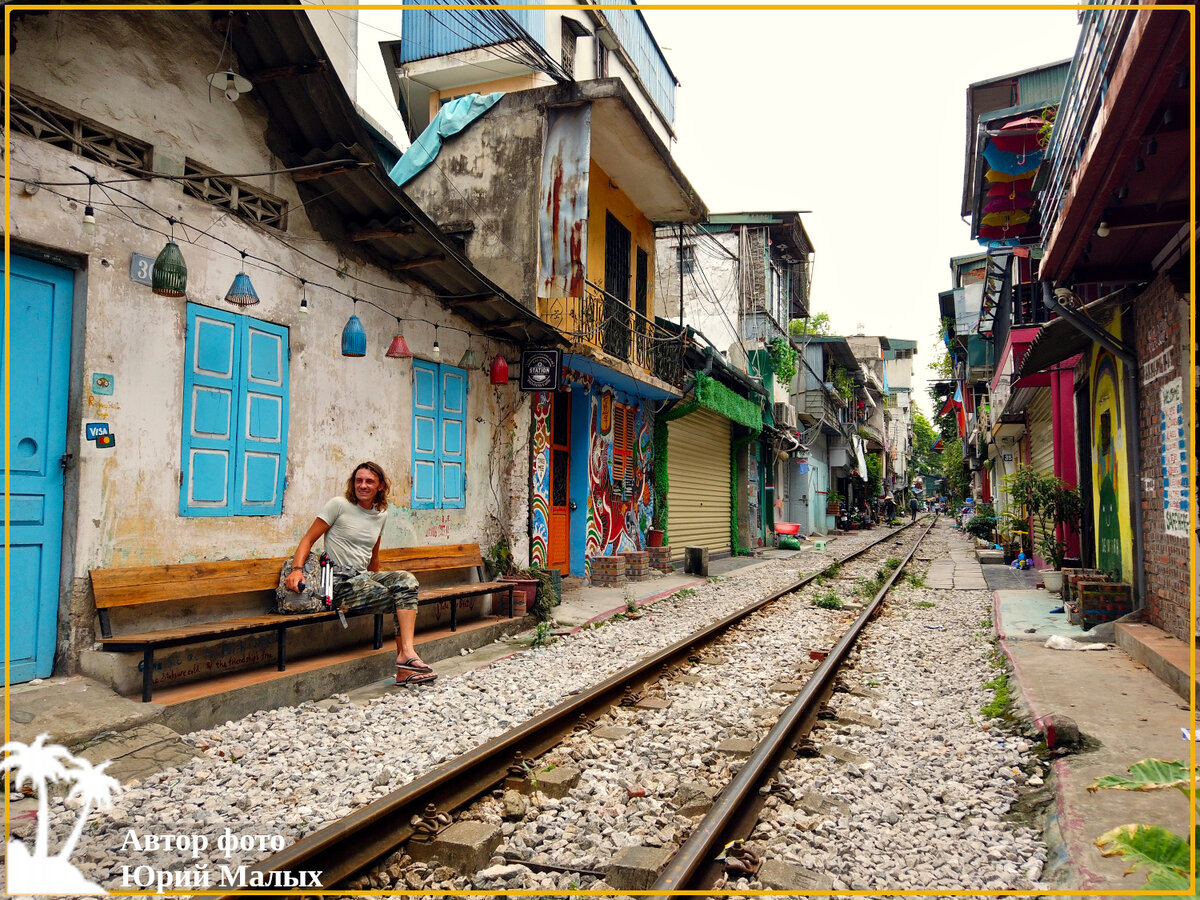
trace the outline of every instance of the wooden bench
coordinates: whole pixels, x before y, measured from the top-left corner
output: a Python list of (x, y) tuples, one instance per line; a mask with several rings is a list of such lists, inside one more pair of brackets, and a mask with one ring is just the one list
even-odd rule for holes
[[(233, 560), (112, 569), (97, 569), (90, 572), (101, 631), (99, 642), (105, 650), (121, 652), (143, 651), (142, 702), (151, 702), (153, 663), (155, 650), (231, 637), (275, 631), (278, 671), (286, 670), (286, 633), (292, 628), (336, 620), (337, 611), (290, 614), (271, 613), (236, 617), (200, 624), (113, 635), (109, 615), (111, 609), (175, 602), (196, 597), (211, 597), (270, 591), (272, 603), (284, 558)], [(421, 573), (445, 574), (474, 569), (479, 581), (419, 588), (418, 599), (420, 606), (449, 600), (451, 631), (457, 630), (457, 599), (507, 592), (509, 617), (513, 611), (513, 582), (484, 581), (483, 560), (477, 543), (390, 549), (379, 552), (382, 570), (407, 569), (421, 581)], [(346, 615), (374, 614), (373, 647), (382, 648), (384, 613), (365, 611)]]

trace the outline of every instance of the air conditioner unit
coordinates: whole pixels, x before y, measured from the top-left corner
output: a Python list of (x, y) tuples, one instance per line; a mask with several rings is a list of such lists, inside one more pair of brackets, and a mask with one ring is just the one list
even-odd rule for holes
[(795, 408), (789, 403), (781, 402), (775, 402), (773, 410), (773, 415), (776, 425), (784, 427), (795, 428), (797, 423), (796, 412)]

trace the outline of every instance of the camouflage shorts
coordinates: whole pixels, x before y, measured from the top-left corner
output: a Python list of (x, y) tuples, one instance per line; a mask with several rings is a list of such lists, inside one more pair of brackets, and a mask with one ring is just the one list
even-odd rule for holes
[(344, 611), (397, 612), (401, 610), (416, 610), (418, 606), (418, 580), (408, 571), (398, 571), (364, 572), (351, 576), (335, 573), (334, 586), (334, 597)]

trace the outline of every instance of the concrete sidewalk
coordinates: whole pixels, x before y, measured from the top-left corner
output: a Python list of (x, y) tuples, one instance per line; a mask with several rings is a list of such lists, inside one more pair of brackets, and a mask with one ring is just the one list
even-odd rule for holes
[[(1145, 891), (1145, 878), (1141, 871), (1125, 876), (1130, 860), (1124, 857), (1103, 858), (1093, 841), (1114, 827), (1135, 823), (1159, 825), (1186, 837), (1190, 827), (1188, 801), (1175, 789), (1150, 792), (1087, 789), (1101, 776), (1126, 774), (1130, 765), (1146, 758), (1189, 761), (1190, 749), (1180, 730), (1192, 726), (1190, 704), (1148, 666), (1121, 648), (1125, 646), (1165, 671), (1172, 670), (1171, 682), (1187, 686), (1191, 673), (1178, 671), (1178, 662), (1188, 654), (1175, 652), (1164, 658), (1160, 646), (1181, 643), (1146, 625), (1100, 625), (1086, 632), (1067, 623), (1060, 597), (1037, 587), (1041, 577), (1035, 572), (1021, 572), (1002, 565), (982, 565), (981, 574), (993, 591), (994, 626), (1000, 647), (1011, 664), (1016, 702), (1043, 733), (1052, 725), (1060, 736), (1073, 722), (1083, 741), (1073, 752), (1054, 758), (1046, 788), (1050, 801), (1045, 837), (1052, 850), (1044, 878), (1062, 889), (1094, 891), (1108, 890)], [(1065, 637), (1082, 645), (1101, 643), (1105, 650), (1056, 650), (1045, 646), (1051, 636)]]

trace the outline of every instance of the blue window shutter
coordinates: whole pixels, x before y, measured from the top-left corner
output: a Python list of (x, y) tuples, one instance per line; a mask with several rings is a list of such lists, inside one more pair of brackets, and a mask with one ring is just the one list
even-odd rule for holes
[(467, 380), (465, 370), (447, 366), (441, 366), (440, 444), (439, 472), (440, 476), (440, 508), (465, 508), (465, 456), (466, 400)]
[(235, 512), (246, 515), (263, 515), (280, 514), (282, 509), (288, 427), (288, 330), (284, 327), (247, 317), (240, 317), (241, 335), (241, 386), (236, 449), (235, 492)]
[(222, 311), (189, 304), (187, 308), (187, 333), (181, 451), (182, 480), (180, 498), (180, 514), (186, 516), (227, 516), (235, 512), (236, 420), (239, 405), (240, 339), (238, 316)]
[(413, 366), (413, 419), (412, 486), (411, 507), (415, 509), (434, 508), (440, 495), (438, 480), (439, 382), (439, 366), (414, 359)]

